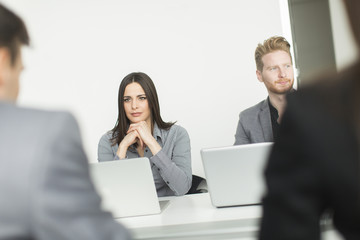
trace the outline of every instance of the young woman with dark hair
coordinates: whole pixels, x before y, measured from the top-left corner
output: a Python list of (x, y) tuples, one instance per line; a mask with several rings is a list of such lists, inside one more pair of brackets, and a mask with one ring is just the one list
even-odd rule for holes
[(126, 76), (122, 81), (119, 88), (118, 99), (118, 118), (114, 128), (102, 136), (98, 146), (98, 162), (105, 161), (119, 160), (128, 158), (145, 157), (149, 158), (151, 165), (158, 196), (183, 195), (188, 191), (191, 186), (192, 179), (190, 141), (187, 131), (183, 128), (170, 122), (164, 122), (161, 117), (158, 96), (153, 82), (149, 76), (141, 72), (135, 72)]

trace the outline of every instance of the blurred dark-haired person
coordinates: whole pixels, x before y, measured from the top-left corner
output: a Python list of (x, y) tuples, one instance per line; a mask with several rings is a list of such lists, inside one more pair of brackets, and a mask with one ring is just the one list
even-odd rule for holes
[[(295, 93), (288, 96), (288, 106), (285, 111), (280, 128), (279, 136), (275, 143), (265, 171), (265, 175), (267, 186), (267, 192), (263, 200), (263, 214), (260, 235), (260, 240), (310, 240), (321, 239), (321, 230), (320, 219), (325, 213), (330, 212), (332, 216), (334, 226), (346, 240), (360, 240), (360, 92), (360, 63), (358, 59), (352, 66), (335, 76), (321, 78), (310, 86), (306, 86)], [(344, 0), (358, 47), (360, 43), (360, 0)]]
[(98, 147), (98, 161), (106, 161), (119, 160), (127, 158), (145, 157), (149, 158), (151, 165), (155, 184), (158, 196), (185, 195), (191, 187), (192, 179), (190, 139), (187, 131), (180, 126), (162, 120), (160, 113), (159, 101), (154, 83), (149, 76), (141, 72), (134, 72), (126, 76), (122, 81), (119, 88), (118, 97), (118, 116), (115, 127), (101, 137)]
[(100, 207), (100, 198), (95, 191), (89, 176), (87, 159), (84, 152), (77, 123), (71, 114), (64, 112), (51, 112), (19, 107), (15, 105), (19, 90), (19, 79), (23, 66), (22, 61), (21, 46), (29, 44), (29, 37), (24, 23), (18, 16), (0, 3), (0, 194), (0, 239), (15, 239), (64, 240), (95, 239), (122, 240), (129, 239), (129, 232), (115, 221), (110, 213), (102, 211)]
[(280, 121), (286, 105), (286, 95), (293, 90), (294, 74), (290, 49), (290, 45), (285, 38), (278, 36), (274, 36), (264, 41), (263, 44), (258, 44), (255, 53), (256, 71), (257, 79), (265, 85), (268, 93), (268, 97), (259, 103), (241, 112), (239, 118), (237, 129), (235, 135), (235, 145), (247, 144), (265, 142), (273, 142), (278, 134)]

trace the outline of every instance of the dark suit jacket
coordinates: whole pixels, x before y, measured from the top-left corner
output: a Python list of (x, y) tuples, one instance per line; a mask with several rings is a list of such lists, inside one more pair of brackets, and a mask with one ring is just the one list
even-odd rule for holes
[(320, 239), (320, 218), (324, 212), (330, 210), (333, 214), (334, 225), (343, 235), (347, 239), (360, 239), (360, 204), (359, 143), (356, 137), (356, 131), (350, 112), (356, 103), (360, 106), (359, 97), (353, 97), (357, 94), (350, 94), (355, 88), (359, 94), (360, 64), (333, 79), (328, 79), (321, 81), (315, 85), (301, 90), (288, 97), (288, 106), (283, 117), (280, 128), (279, 137), (275, 143), (266, 169), (265, 174), (268, 191), (263, 200), (263, 216), (261, 225), (260, 240), (272, 239), (281, 240), (307, 240)]
[(101, 200), (94, 188), (89, 175), (87, 159), (84, 152), (77, 123), (71, 114), (62, 112), (49, 112), (23, 108), (19, 108), (11, 104), (0, 102), (0, 235), (0, 239), (44, 239), (48, 240), (81, 239), (112, 239), (129, 239), (128, 231), (114, 220), (111, 214), (101, 210), (100, 205)]

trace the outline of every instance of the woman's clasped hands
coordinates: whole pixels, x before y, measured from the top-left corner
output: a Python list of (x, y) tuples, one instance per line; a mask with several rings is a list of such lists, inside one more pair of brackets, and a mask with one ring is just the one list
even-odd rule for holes
[(157, 154), (161, 149), (161, 147), (154, 138), (151, 133), (152, 132), (150, 127), (147, 123), (146, 121), (141, 121), (139, 122), (130, 124), (127, 134), (121, 142), (118, 149), (117, 153), (120, 158), (124, 158), (127, 150), (130, 146), (136, 143), (137, 143), (137, 149), (139, 153), (140, 156), (143, 155), (143, 151), (147, 145), (153, 155)]

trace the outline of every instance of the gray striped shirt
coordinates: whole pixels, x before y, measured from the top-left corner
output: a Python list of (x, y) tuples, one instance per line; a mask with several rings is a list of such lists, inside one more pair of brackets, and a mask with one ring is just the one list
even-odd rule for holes
[[(144, 151), (144, 157), (149, 158), (156, 188), (158, 196), (185, 195), (190, 188), (192, 180), (191, 157), (190, 139), (186, 130), (182, 126), (174, 125), (168, 130), (160, 129), (155, 122), (154, 127), (153, 136), (162, 148), (154, 157), (147, 146)], [(118, 144), (112, 146), (111, 142), (112, 132), (108, 132), (101, 137), (98, 146), (98, 162), (117, 160), (118, 158), (116, 154), (118, 148)], [(132, 146), (127, 149), (127, 158), (135, 158), (140, 157), (135, 148)]]

